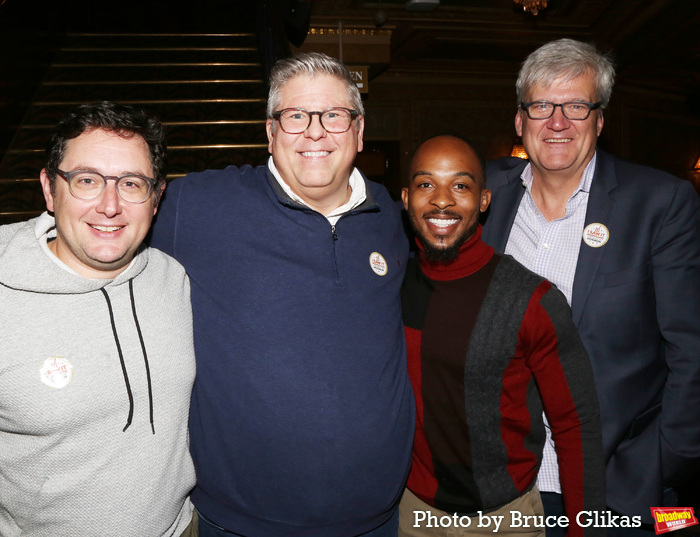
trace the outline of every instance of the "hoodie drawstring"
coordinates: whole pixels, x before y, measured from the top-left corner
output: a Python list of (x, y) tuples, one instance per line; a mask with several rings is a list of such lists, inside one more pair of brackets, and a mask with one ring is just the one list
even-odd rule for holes
[(135, 301), (133, 290), (133, 279), (129, 279), (129, 285), (130, 297), (133, 315), (144, 359), (147, 380), (149, 399), (149, 404), (150, 422), (153, 434), (155, 434), (154, 421), (152, 387), (149, 363), (145, 346), (140, 326), (136, 312)]
[[(121, 365), (130, 406), (127, 422), (122, 431), (126, 431), (132, 422), (134, 407), (134, 400), (124, 359), (116, 327), (112, 306), (108, 294), (104, 288), (101, 289), (107, 303), (112, 329)], [(149, 365), (145, 345), (136, 313), (133, 289), (133, 280), (129, 280), (129, 288), (132, 310), (142, 351), (144, 357), (148, 386), (150, 417), (150, 421), (153, 434), (155, 434), (153, 414), (153, 404), (152, 389)]]

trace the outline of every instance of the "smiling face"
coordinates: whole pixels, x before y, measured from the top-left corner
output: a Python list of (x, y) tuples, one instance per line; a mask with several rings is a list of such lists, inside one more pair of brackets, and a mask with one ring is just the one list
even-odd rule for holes
[[(359, 115), (359, 122), (354, 120), (348, 132), (329, 135), (321, 125), (319, 117), (315, 114), (308, 129), (301, 134), (286, 134), (275, 120), (267, 119), (268, 148), (278, 171), (291, 190), (312, 207), (324, 215), (348, 201), (348, 183), (357, 152), (362, 150), (363, 117)], [(314, 77), (300, 75), (291, 79), (281, 88), (279, 109), (300, 108), (310, 111), (322, 111), (334, 107), (353, 108), (344, 82), (330, 75), (319, 75)]]
[[(564, 117), (560, 107), (557, 107), (552, 117), (548, 119), (538, 120), (529, 119), (524, 111), (520, 110), (516, 115), (515, 126), (517, 134), (522, 137), (523, 144), (532, 164), (536, 175), (556, 175), (572, 182), (578, 183), (586, 166), (593, 156), (599, 135), (603, 127), (602, 111), (594, 109), (586, 120), (569, 120)], [(590, 71), (572, 80), (555, 79), (549, 89), (539, 85), (532, 88), (528, 93), (527, 101), (547, 101), (558, 103), (573, 101), (596, 102), (594, 74)]]
[(426, 257), (432, 262), (449, 263), (455, 260), (462, 245), (473, 236), (477, 228), (480, 214), (486, 210), (490, 202), (490, 191), (483, 188), (484, 178), (480, 162), (475, 152), (466, 142), (451, 136), (438, 136), (423, 143), (416, 152), (411, 162), (409, 187), (402, 190), (402, 199), (413, 227), (424, 249)]
[[(55, 214), (57, 238), (48, 244), (54, 254), (67, 265), (85, 278), (113, 278), (124, 270), (132, 260), (137, 249), (145, 238), (156, 210), (153, 201), (153, 193), (145, 202), (138, 204), (124, 202), (117, 195), (115, 181), (109, 180), (104, 190), (97, 198), (87, 201), (76, 199), (70, 192), (67, 180), (56, 176), (55, 193), (51, 193), (50, 182), (46, 170), (42, 170), (40, 178), (48, 210)], [(67, 142), (64, 157), (59, 166), (62, 171), (92, 170), (107, 176), (120, 176), (128, 174), (135, 174), (152, 177), (153, 173), (147, 144), (138, 134), (127, 138), (101, 129), (92, 129)]]

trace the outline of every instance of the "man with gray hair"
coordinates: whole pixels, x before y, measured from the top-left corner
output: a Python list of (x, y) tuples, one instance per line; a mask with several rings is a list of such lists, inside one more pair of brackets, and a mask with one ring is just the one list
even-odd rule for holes
[(352, 163), (362, 147), (364, 112), (360, 95), (346, 68), (336, 59), (313, 53), (279, 61), (271, 73), (267, 126), (270, 158), (266, 166), (236, 168), (192, 174), (169, 185), (154, 231), (152, 244), (174, 255), (187, 269), (191, 282), (198, 371), (190, 414), (191, 448), (199, 481), (191, 498), (200, 515), (199, 536), (372, 537), (396, 536), (398, 525), (397, 506), (409, 468), (414, 425), (413, 395), (407, 375), (399, 293), (409, 247), (402, 229), (399, 210), (384, 188), (365, 179)]
[[(488, 186), (492, 193), (491, 212), (485, 225), (484, 240), (556, 284), (569, 300), (576, 325), (592, 362), (600, 405), (607, 478), (607, 505), (614, 513), (634, 518), (631, 529), (609, 524), (609, 536), (653, 531), (650, 507), (676, 506), (675, 490), (697, 473), (700, 462), (700, 309), (700, 201), (690, 184), (660, 171), (623, 161), (596, 148), (604, 122), (603, 109), (607, 106), (613, 87), (614, 69), (610, 60), (590, 45), (566, 38), (548, 43), (532, 53), (523, 64), (517, 82), (518, 109), (515, 118), (516, 133), (521, 136), (530, 161), (510, 158), (490, 163), (487, 168)], [(562, 507), (553, 448), (544, 454), (538, 482), (548, 515)]]

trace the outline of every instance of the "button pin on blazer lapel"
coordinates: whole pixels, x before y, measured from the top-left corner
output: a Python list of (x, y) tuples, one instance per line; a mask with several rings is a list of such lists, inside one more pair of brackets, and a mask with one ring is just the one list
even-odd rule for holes
[(596, 248), (602, 247), (604, 245), (608, 242), (610, 235), (608, 228), (604, 225), (599, 223), (591, 223), (583, 231), (583, 239), (586, 244), (591, 247)]

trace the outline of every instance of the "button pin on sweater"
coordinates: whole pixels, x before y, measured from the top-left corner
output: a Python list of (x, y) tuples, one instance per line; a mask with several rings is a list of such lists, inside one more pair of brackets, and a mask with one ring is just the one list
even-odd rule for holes
[(42, 383), (51, 388), (58, 389), (64, 388), (72, 380), (73, 367), (67, 359), (57, 356), (46, 359), (40, 368), (40, 376)]
[(380, 253), (376, 252), (371, 252), (369, 259), (370, 266), (375, 273), (380, 276), (386, 275), (388, 271), (388, 266), (385, 259)]

